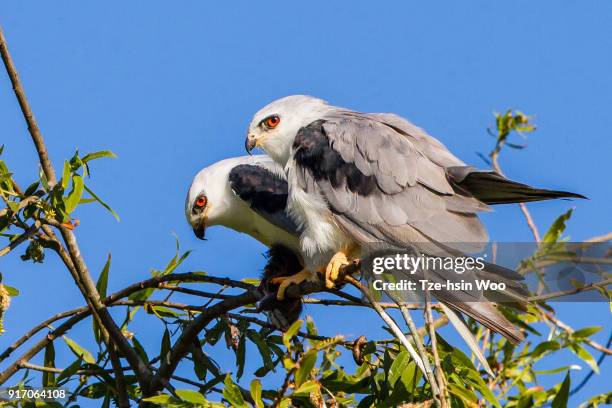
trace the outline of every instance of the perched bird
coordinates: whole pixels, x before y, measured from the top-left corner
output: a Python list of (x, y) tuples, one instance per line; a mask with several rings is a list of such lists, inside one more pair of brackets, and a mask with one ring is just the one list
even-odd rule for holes
[(198, 238), (205, 239), (206, 227), (219, 225), (250, 235), (268, 247), (268, 262), (264, 268), (261, 286), (265, 297), (260, 303), (260, 308), (265, 311), (271, 323), (281, 329), (285, 329), (298, 319), (302, 309), (301, 299), (277, 299), (278, 286), (271, 282), (273, 278), (294, 275), (302, 269), (299, 245), (299, 233), (295, 224), (286, 213), (287, 185), (282, 168), (266, 156), (245, 156), (220, 161), (201, 170), (195, 177), (189, 189), (185, 205), (186, 218)]
[[(416, 243), (433, 244), (446, 252), (446, 243), (485, 243), (489, 238), (476, 213), (489, 210), (488, 204), (515, 203), (565, 197), (583, 197), (574, 193), (538, 189), (514, 182), (494, 172), (477, 170), (458, 159), (439, 141), (401, 117), (385, 113), (361, 113), (331, 105), (320, 99), (299, 95), (286, 97), (273, 102), (256, 113), (249, 126), (245, 146), (248, 152), (258, 146), (285, 170), (288, 182), (287, 211), (300, 230), (300, 247), (305, 269), (292, 277), (274, 280), (282, 282), (278, 293), (281, 300), (287, 284), (310, 278), (318, 271), (324, 273), (326, 285), (332, 288), (341, 267), (367, 254), (371, 248), (383, 243), (395, 248), (410, 248)], [(523, 337), (492, 304), (487, 302), (470, 303), (451, 300), (447, 305), (470, 316), (516, 343)]]

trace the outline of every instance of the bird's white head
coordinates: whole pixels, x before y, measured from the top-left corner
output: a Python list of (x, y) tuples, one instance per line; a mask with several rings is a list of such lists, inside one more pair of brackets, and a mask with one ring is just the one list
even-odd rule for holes
[(292, 144), (299, 129), (319, 119), (327, 112), (333, 108), (323, 100), (309, 96), (301, 95), (294, 95), (279, 99), (267, 105), (255, 114), (249, 126), (245, 146), (249, 153), (254, 147), (260, 147), (275, 161), (284, 166), (289, 158)]
[(229, 159), (214, 164), (201, 170), (194, 178), (188, 192), (185, 204), (185, 213), (188, 223), (191, 225), (196, 236), (201, 239), (205, 239), (205, 233), (206, 227), (220, 224), (230, 207), (229, 203), (231, 196), (227, 181), (229, 171), (235, 164)]

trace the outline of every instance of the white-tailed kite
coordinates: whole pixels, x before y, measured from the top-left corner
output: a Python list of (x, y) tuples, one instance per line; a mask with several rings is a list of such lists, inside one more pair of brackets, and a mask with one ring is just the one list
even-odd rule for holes
[(266, 296), (260, 303), (260, 309), (266, 312), (271, 323), (282, 329), (286, 328), (299, 318), (302, 308), (301, 299), (277, 299), (278, 286), (271, 282), (272, 278), (293, 275), (302, 269), (299, 245), (299, 234), (294, 222), (286, 215), (287, 185), (282, 168), (266, 156), (247, 156), (223, 160), (201, 170), (194, 178), (187, 196), (185, 208), (186, 217), (198, 238), (204, 239), (206, 227), (220, 225), (250, 235), (270, 248), (260, 287)]
[[(383, 243), (396, 248), (407, 248), (416, 243), (485, 243), (489, 238), (476, 213), (489, 210), (488, 204), (514, 203), (565, 197), (583, 197), (574, 193), (537, 189), (511, 181), (494, 172), (477, 170), (458, 159), (439, 141), (406, 120), (394, 114), (365, 114), (330, 105), (319, 99), (307, 96), (290, 96), (271, 103), (255, 114), (249, 126), (245, 145), (248, 151), (259, 146), (286, 171), (288, 182), (288, 212), (300, 229), (300, 246), (305, 269), (287, 280), (293, 284), (310, 277), (318, 271), (324, 272), (327, 287), (332, 287), (341, 267), (368, 252), (368, 248)], [(514, 328), (488, 303), (482, 301), (477, 310), (466, 304), (454, 304), (456, 308), (517, 343), (523, 336)], [(280, 299), (285, 286), (284, 281), (279, 291)]]

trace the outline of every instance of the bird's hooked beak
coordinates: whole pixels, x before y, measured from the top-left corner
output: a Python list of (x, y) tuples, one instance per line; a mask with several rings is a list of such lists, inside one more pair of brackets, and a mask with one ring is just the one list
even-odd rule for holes
[(202, 240), (206, 240), (205, 235), (206, 226), (205, 219), (202, 219), (198, 224), (193, 227), (193, 230), (196, 237)]
[(257, 141), (254, 135), (252, 134), (248, 134), (245, 140), (245, 148), (248, 154), (252, 155), (251, 151), (257, 146)]

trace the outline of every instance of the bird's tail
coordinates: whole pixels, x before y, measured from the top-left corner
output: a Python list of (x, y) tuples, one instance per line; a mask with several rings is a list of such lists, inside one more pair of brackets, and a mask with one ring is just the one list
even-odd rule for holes
[(524, 340), (524, 336), (522, 332), (513, 325), (497, 308), (493, 303), (487, 302), (467, 302), (453, 301), (445, 300), (444, 304), (456, 311), (464, 314), (472, 318), (491, 330), (498, 333), (507, 339), (513, 344), (517, 344)]
[(474, 197), (484, 203), (492, 205), (537, 201), (560, 198), (577, 198), (586, 199), (584, 195), (563, 191), (549, 190), (536, 188), (510, 180), (496, 172), (492, 171), (480, 171), (470, 166), (458, 166), (445, 169), (450, 182), (458, 193)]

